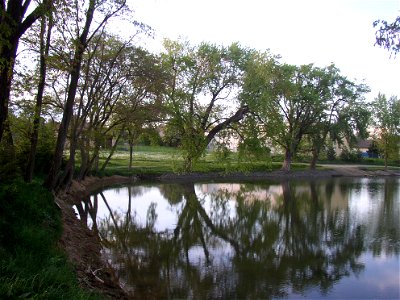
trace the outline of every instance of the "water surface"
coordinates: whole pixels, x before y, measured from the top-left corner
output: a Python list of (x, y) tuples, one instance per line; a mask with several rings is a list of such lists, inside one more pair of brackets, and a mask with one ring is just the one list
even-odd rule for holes
[(243, 183), (144, 184), (108, 189), (92, 196), (76, 206), (80, 218), (99, 234), (104, 244), (103, 255), (117, 271), (123, 285), (138, 296), (168, 299), (249, 299), (304, 298), (399, 299), (400, 213), (400, 178), (338, 178), (308, 181), (294, 181)]

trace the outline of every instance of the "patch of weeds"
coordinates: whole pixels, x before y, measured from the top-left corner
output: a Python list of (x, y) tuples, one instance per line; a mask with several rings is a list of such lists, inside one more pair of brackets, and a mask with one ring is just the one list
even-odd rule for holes
[(52, 195), (37, 182), (29, 184), (17, 180), (5, 185), (0, 185), (0, 244), (0, 299), (86, 299), (99, 299), (99, 296), (88, 293), (80, 288), (74, 273), (66, 258), (57, 245), (62, 230), (60, 212), (53, 199)]

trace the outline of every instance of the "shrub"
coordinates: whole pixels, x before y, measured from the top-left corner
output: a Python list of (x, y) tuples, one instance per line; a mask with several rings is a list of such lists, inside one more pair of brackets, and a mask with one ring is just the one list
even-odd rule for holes
[(342, 161), (349, 162), (358, 162), (362, 161), (362, 153), (359, 151), (352, 151), (347, 148), (343, 148), (341, 154), (340, 153), (340, 158)]
[(333, 161), (336, 160), (336, 152), (333, 146), (329, 146), (328, 148), (327, 146), (326, 153), (327, 158), (329, 161)]

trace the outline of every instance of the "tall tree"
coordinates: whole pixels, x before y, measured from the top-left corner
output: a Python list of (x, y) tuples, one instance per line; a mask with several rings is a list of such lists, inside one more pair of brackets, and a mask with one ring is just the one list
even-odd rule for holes
[(236, 123), (240, 122), (248, 111), (248, 106), (240, 106), (237, 95), (240, 88), (244, 68), (249, 51), (234, 44), (228, 47), (220, 47), (204, 43), (195, 47), (191, 46), (187, 43), (166, 41), (165, 45), (166, 51), (162, 54), (163, 64), (170, 75), (167, 91), (167, 106), (170, 117), (169, 125), (179, 133), (185, 161), (184, 170), (191, 171), (194, 163), (201, 155), (211, 140), (221, 131)]
[(39, 130), (45, 85), (47, 70), (47, 61), (49, 54), (50, 45), (51, 39), (51, 34), (53, 26), (53, 13), (50, 9), (47, 16), (45, 15), (41, 16), (41, 21), (39, 39), (39, 51), (40, 55), (39, 64), (39, 77), (35, 108), (34, 111), (32, 131), (30, 134), (30, 148), (27, 165), (25, 170), (24, 179), (27, 182), (31, 182), (33, 177), (34, 168), (37, 145), (38, 145)]
[[(8, 127), (7, 122), (10, 97), (11, 87), (17, 51), (20, 39), (24, 33), (28, 30), (36, 20), (46, 13), (49, 1), (45, 0), (32, 4), (30, 0), (11, 0), (7, 1), (3, 0), (0, 3), (0, 142), (2, 141), (4, 130)], [(28, 14), (26, 13), (32, 11)]]
[(301, 146), (303, 139), (308, 138), (311, 143), (311, 151), (313, 156), (310, 166), (315, 169), (315, 164), (321, 150), (325, 143), (328, 136), (332, 139), (337, 140), (341, 137), (350, 137), (354, 130), (365, 131), (368, 114), (365, 118), (365, 111), (357, 104), (363, 99), (362, 94), (369, 90), (365, 85), (353, 83), (340, 74), (339, 70), (333, 65), (323, 68), (308, 65), (296, 66), (279, 63), (276, 58), (267, 53), (258, 53), (254, 58), (246, 74), (242, 96), (243, 101), (247, 101), (253, 113), (259, 120), (263, 134), (284, 151), (283, 170), (290, 170), (292, 159)]
[(292, 160), (297, 151), (304, 136), (312, 131), (314, 127), (320, 120), (326, 105), (320, 96), (321, 92), (321, 70), (310, 65), (304, 65), (299, 67), (286, 64), (280, 64), (270, 56), (265, 54), (260, 54), (257, 59), (255, 56), (254, 64), (248, 71), (245, 81), (242, 98), (249, 103), (250, 108), (254, 114), (256, 114), (266, 133), (267, 137), (284, 150), (284, 161), (281, 169), (288, 171), (290, 169)]
[[(51, 168), (44, 184), (47, 188), (51, 190), (55, 189), (60, 182), (60, 170), (62, 162), (63, 153), (69, 127), (73, 114), (73, 108), (79, 80), (84, 52), (92, 38), (103, 28), (109, 19), (119, 13), (125, 8), (126, 4), (125, 0), (113, 0), (98, 2), (94, 0), (89, 0), (83, 4), (85, 6), (84, 19), (81, 14), (82, 5), (76, 2), (75, 3), (76, 12), (73, 21), (76, 25), (75, 29), (69, 31), (72, 36), (74, 46), (69, 73), (70, 78), (64, 110), (61, 122), (59, 129), (54, 157)], [(91, 32), (91, 26), (94, 19), (94, 15), (96, 11), (102, 14), (102, 17), (99, 16), (100, 20)], [(82, 24), (78, 21), (83, 20)]]
[(399, 159), (400, 137), (400, 101), (397, 97), (393, 96), (388, 99), (384, 94), (379, 93), (373, 102), (374, 116), (374, 122), (375, 122), (378, 145), (382, 150), (385, 162), (385, 168), (387, 171), (388, 165), (388, 161), (390, 158)]
[(310, 164), (310, 169), (315, 169), (317, 160), (323, 147), (325, 147), (327, 138), (340, 144), (345, 140), (350, 144), (358, 138), (366, 138), (368, 134), (366, 129), (369, 123), (369, 119), (370, 113), (368, 107), (365, 105), (363, 95), (370, 89), (363, 84), (357, 84), (349, 80), (344, 76), (340, 74), (340, 70), (333, 65), (331, 65), (325, 68), (319, 69), (319, 82), (316, 87), (319, 91), (319, 96), (323, 102), (325, 107), (319, 119), (308, 134), (311, 144), (312, 158)]

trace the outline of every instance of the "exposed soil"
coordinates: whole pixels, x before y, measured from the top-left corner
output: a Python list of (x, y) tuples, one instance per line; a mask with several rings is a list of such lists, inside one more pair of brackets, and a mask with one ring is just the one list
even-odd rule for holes
[[(73, 205), (96, 190), (113, 185), (130, 183), (137, 180), (139, 178), (130, 178), (119, 176), (114, 176), (105, 178), (89, 177), (80, 182), (74, 182), (68, 190), (62, 191), (56, 195), (56, 202), (61, 210), (64, 230), (60, 241), (60, 245), (66, 252), (76, 271), (80, 284), (85, 288), (97, 292), (110, 299), (135, 299), (135, 295), (129, 293), (123, 290), (113, 269), (101, 257), (101, 242), (99, 236), (91, 230), (82, 222), (78, 219), (74, 210)], [(168, 174), (158, 177), (146, 177), (145, 179), (174, 182), (213, 180), (249, 180), (295, 178), (313, 178), (346, 176), (357, 177), (400, 176), (400, 169), (385, 171), (378, 170), (374, 171), (368, 170), (364, 170), (360, 167), (342, 166), (328, 170), (311, 170), (286, 172), (282, 171), (243, 173), (222, 174), (218, 173), (200, 174), (187, 174), (183, 175), (173, 174)]]
[(89, 177), (81, 182), (74, 182), (68, 190), (60, 192), (56, 196), (56, 202), (62, 211), (63, 233), (60, 242), (60, 246), (65, 250), (76, 271), (79, 282), (85, 288), (101, 294), (106, 298), (113, 299), (134, 299), (134, 295), (131, 295), (122, 289), (119, 283), (114, 271), (106, 262), (101, 259), (101, 242), (99, 236), (87, 227), (85, 223), (78, 219), (74, 210), (73, 205), (94, 191), (103, 187), (116, 184), (122, 184), (130, 182), (135, 179), (117, 176), (105, 178), (99, 178)]

